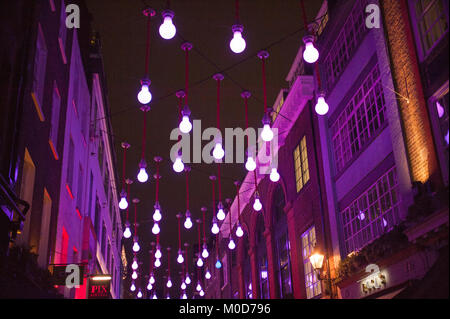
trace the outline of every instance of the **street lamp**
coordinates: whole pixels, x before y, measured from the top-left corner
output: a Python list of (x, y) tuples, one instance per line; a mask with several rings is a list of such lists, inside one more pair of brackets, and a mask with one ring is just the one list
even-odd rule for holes
[[(332, 300), (333, 297), (333, 288), (332, 286), (334, 279), (331, 278), (330, 270), (328, 261), (328, 257), (327, 260), (324, 255), (319, 252), (315, 251), (309, 258), (311, 264), (315, 273), (316, 273), (318, 280), (326, 282), (326, 286)], [(324, 265), (324, 261), (327, 262), (327, 266), (326, 264), (327, 269), (325, 274), (324, 274), (322, 269)]]

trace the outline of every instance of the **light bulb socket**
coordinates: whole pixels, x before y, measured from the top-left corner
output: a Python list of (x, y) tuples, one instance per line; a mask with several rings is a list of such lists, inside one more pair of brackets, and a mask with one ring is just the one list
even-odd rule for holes
[(243, 25), (239, 24), (236, 24), (232, 26), (232, 30), (233, 34), (235, 32), (240, 32), (242, 33), (244, 28)]
[(141, 159), (141, 161), (139, 163), (139, 167), (140, 169), (145, 168), (147, 167), (147, 163), (146, 163), (145, 159)]
[(144, 79), (141, 79), (141, 86), (145, 85), (149, 87), (151, 84), (151, 83), (150, 79), (146, 78), (142, 78)]
[(257, 55), (259, 59), (260, 58), (262, 60), (267, 59), (269, 57), (269, 53), (267, 51), (263, 50), (261, 51), (259, 51)]
[(224, 78), (223, 74), (219, 73), (217, 73), (213, 75), (213, 79), (217, 81), (222, 81)]
[(268, 112), (266, 112), (263, 117), (262, 122), (263, 125), (269, 125), (271, 124), (271, 120), (269, 116)]
[(190, 218), (191, 216), (190, 211), (188, 210), (186, 210), (185, 216), (187, 217), (185, 218)]
[(314, 35), (310, 34), (307, 34), (309, 35), (305, 35), (303, 38), (303, 42), (305, 43), (305, 45), (308, 43), (314, 43), (315, 38)]
[(156, 12), (153, 8), (147, 7), (145, 9), (144, 7), (142, 14), (143, 12), (143, 15), (147, 17), (151, 17), (155, 16)]
[(158, 201), (156, 201), (154, 207), (154, 209), (159, 209), (160, 211), (160, 205)]
[(122, 198), (126, 198), (127, 196), (127, 192), (123, 189), (120, 194), (121, 199)]
[(173, 18), (175, 14), (174, 13), (172, 10), (166, 9), (167, 10), (163, 10), (161, 14), (163, 18), (163, 19), (167, 17)]
[(193, 47), (192, 43), (188, 42), (183, 42), (181, 46), (182, 50), (187, 51), (191, 50)]
[(223, 202), (219, 202), (218, 204), (218, 208), (219, 210), (224, 208), (224, 207), (222, 203)]
[(183, 116), (187, 116), (189, 117), (191, 113), (189, 106), (186, 104), (185, 104), (181, 112)]

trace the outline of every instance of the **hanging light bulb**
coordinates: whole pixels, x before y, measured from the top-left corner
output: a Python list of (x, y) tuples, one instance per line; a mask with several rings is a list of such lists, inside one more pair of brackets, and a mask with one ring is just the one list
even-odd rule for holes
[(274, 166), (271, 170), (270, 176), (270, 180), (273, 182), (278, 182), (280, 178), (280, 174), (277, 172), (277, 168), (275, 167)]
[(148, 181), (148, 177), (149, 177), (146, 170), (147, 165), (144, 159), (143, 158), (139, 164), (140, 170), (137, 176), (138, 181), (142, 183), (144, 183)]
[(150, 103), (152, 99), (152, 95), (149, 89), (149, 87), (151, 83), (151, 81), (147, 79), (143, 79), (142, 81), (141, 79), (141, 89), (137, 96), (138, 100), (140, 103), (145, 105)]
[(152, 298), (153, 299), (158, 299), (156, 294), (154, 294)]
[(170, 294), (168, 292), (167, 295), (166, 299), (170, 299)]
[(124, 210), (128, 208), (128, 204), (127, 197), (126, 199), (127, 194), (123, 189), (120, 195), (121, 197), (121, 198), (119, 202), (119, 208), (122, 210)]
[(160, 259), (162, 256), (162, 254), (159, 243), (158, 245), (155, 253), (155, 257), (156, 259)]
[(320, 93), (317, 100), (317, 105), (316, 103), (315, 109), (316, 113), (320, 115), (324, 115), (328, 113), (329, 107), (325, 100), (325, 95), (324, 93)]
[(213, 226), (212, 224), (211, 232), (215, 235), (217, 235), (218, 234), (220, 230), (217, 224), (217, 222), (216, 217), (213, 217)]
[(156, 235), (160, 233), (160, 228), (158, 222), (155, 222), (152, 228), (152, 233)]
[(253, 209), (256, 211), (260, 211), (262, 209), (262, 205), (260, 200), (257, 194), (255, 197), (255, 198), (253, 206)]
[(318, 51), (314, 46), (314, 38), (312, 35), (308, 35), (303, 38), (303, 40), (305, 44), (305, 51), (304, 49), (303, 56), (304, 60), (308, 63), (314, 63), (318, 60), (319, 56), (319, 52)]
[(176, 158), (174, 163), (173, 164), (173, 170), (178, 173), (182, 172), (184, 169), (184, 163), (182, 162), (182, 158), (180, 154), (178, 154)]
[(274, 136), (273, 132), (270, 125), (270, 119), (267, 113), (265, 113), (263, 117), (262, 124), (263, 122), (263, 129), (261, 133), (261, 138), (264, 140), (262, 141), (268, 142), (272, 140)]
[(181, 113), (182, 113), (182, 120), (179, 125), (179, 129), (182, 133), (186, 134), (190, 132), (192, 129), (192, 125), (189, 117), (191, 113), (189, 108), (188, 105), (185, 105)]
[(159, 222), (162, 218), (162, 216), (160, 210), (160, 206), (158, 202), (156, 202), (154, 206), (154, 210), (155, 208), (153, 215), (153, 219), (155, 222)]
[(218, 160), (222, 159), (224, 157), (225, 153), (222, 147), (221, 141), (217, 141), (214, 148), (213, 153), (213, 157)]
[(154, 263), (154, 265), (157, 269), (158, 268), (161, 266), (161, 262), (160, 259), (156, 259)]
[(132, 275), (132, 279), (136, 280), (138, 276), (136, 271), (133, 271)]
[(138, 265), (136, 257), (134, 257), (133, 260), (132, 266), (131, 266), (133, 270), (136, 270), (138, 267)]
[(231, 237), (228, 244), (228, 248), (231, 250), (234, 250), (236, 246), (234, 241)]
[(236, 230), (236, 232), (235, 233), (238, 238), (241, 238), (244, 234), (243, 230), (240, 224), (238, 223)]
[(197, 263), (196, 263), (198, 267), (202, 267), (204, 265), (203, 260), (200, 256), (197, 260)]
[(209, 257), (209, 252), (208, 252), (206, 243), (203, 244), (202, 257), (205, 259)]
[(221, 264), (220, 260), (217, 260), (215, 264), (215, 266), (218, 270), (219, 269), (222, 267), (222, 262)]
[(137, 295), (137, 298), (140, 298), (138, 299), (142, 298), (143, 295), (140, 289)]
[(202, 298), (205, 294), (202, 288), (199, 293), (199, 294)]
[(130, 287), (130, 291), (134, 292), (136, 289), (136, 287), (134, 281), (132, 281), (132, 283)]
[(139, 252), (140, 248), (140, 246), (138, 242), (138, 238), (136, 235), (134, 238), (134, 243), (132, 249), (135, 252)]
[(242, 36), (243, 26), (237, 24), (232, 26), (233, 37), (231, 41), (230, 42), (230, 47), (233, 52), (238, 54), (244, 51), (246, 47), (246, 42), (243, 38)]
[(196, 289), (198, 292), (202, 290), (202, 288), (200, 283), (199, 281), (196, 287)]
[(172, 20), (174, 16), (174, 15), (173, 11), (169, 10), (165, 10), (162, 12), (163, 22), (159, 28), (159, 33), (162, 38), (168, 40), (172, 39), (175, 36), (176, 32), (176, 28)]
[(153, 273), (152, 273), (149, 280), (149, 283), (153, 285), (155, 283), (155, 279)]
[(153, 287), (151, 283), (148, 283), (147, 287), (147, 291), (148, 289), (149, 291), (153, 289)]
[(223, 221), (225, 219), (226, 215), (225, 215), (222, 202), (219, 202), (218, 205), (217, 219), (220, 221)]
[(187, 210), (186, 213), (186, 218), (184, 223), (184, 227), (187, 229), (193, 228), (192, 227), (192, 221), (191, 219), (189, 210)]
[(207, 270), (205, 274), (205, 278), (208, 280), (211, 279), (211, 274), (209, 270)]
[(248, 156), (245, 164), (245, 168), (249, 171), (251, 172), (255, 170), (256, 168), (256, 163), (253, 158), (252, 156)]
[(184, 262), (184, 258), (182, 253), (180, 248), (178, 251), (178, 254), (177, 261), (180, 265), (181, 264)]
[(180, 286), (182, 290), (185, 290), (186, 288), (187, 287), (185, 282), (183, 281), (182, 280), (181, 286)]
[(130, 224), (127, 220), (125, 224), (125, 229), (123, 233), (123, 237), (127, 239), (131, 237), (132, 233), (131, 235)]
[(188, 273), (186, 275), (185, 281), (186, 285), (189, 285), (191, 282), (191, 280)]
[(185, 292), (184, 292), (182, 296), (182, 299), (187, 299), (187, 296)]
[(172, 282), (169, 276), (168, 278), (168, 282), (167, 280), (166, 286), (167, 288), (171, 288), (172, 286)]

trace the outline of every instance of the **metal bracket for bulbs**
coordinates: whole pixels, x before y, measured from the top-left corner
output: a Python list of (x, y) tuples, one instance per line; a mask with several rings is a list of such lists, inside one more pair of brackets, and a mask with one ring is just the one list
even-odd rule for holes
[(127, 149), (130, 148), (130, 144), (126, 142), (122, 142), (121, 145), (121, 146), (123, 149)]
[(184, 170), (186, 172), (190, 172), (191, 170), (190, 166), (185, 165)]
[(182, 50), (187, 51), (191, 50), (193, 47), (192, 43), (188, 42), (184, 42), (183, 44), (182, 42), (181, 48)]
[(222, 81), (224, 78), (223, 74), (219, 73), (217, 73), (213, 75), (213, 79), (217, 81)]
[(141, 111), (144, 112), (149, 112), (151, 109), (152, 108), (148, 105), (142, 105), (140, 108)]
[(269, 57), (269, 53), (267, 51), (263, 50), (261, 51), (259, 51), (257, 55), (259, 57), (257, 58), (263, 59), (267, 59)]
[(251, 92), (249, 91), (244, 91), (241, 93), (241, 97), (245, 99), (247, 99), (251, 97)]
[(209, 179), (212, 181), (214, 181), (218, 178), (214, 175), (210, 175), (212, 176), (209, 176)]
[(242, 33), (244, 28), (243, 25), (239, 24), (236, 24), (232, 26), (232, 30), (233, 34), (235, 32), (240, 32)]
[(188, 105), (186, 104), (185, 104), (181, 112), (183, 116), (190, 116), (191, 112)]
[(161, 17), (162, 15), (163, 19), (166, 17), (168, 17), (173, 18), (175, 14), (174, 13), (173, 11), (169, 9), (166, 9), (161, 12)]
[(268, 113), (270, 112), (266, 112), (263, 117), (262, 122), (263, 126), (264, 125), (268, 124), (269, 125), (271, 124), (271, 120)]
[(156, 11), (153, 8), (147, 7), (145, 8), (144, 8), (142, 12), (144, 16), (148, 17), (152, 17), (156, 15)]
[(184, 98), (186, 95), (185, 91), (183, 90), (178, 90), (176, 93), (177, 98)]

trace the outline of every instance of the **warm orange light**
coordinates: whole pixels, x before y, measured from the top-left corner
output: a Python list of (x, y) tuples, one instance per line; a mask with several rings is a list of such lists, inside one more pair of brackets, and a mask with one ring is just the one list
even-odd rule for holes
[(112, 277), (109, 275), (97, 275), (93, 277), (91, 277), (91, 280), (96, 281), (106, 281), (111, 280)]
[(321, 269), (323, 265), (324, 255), (320, 254), (316, 252), (317, 253), (312, 254), (309, 258), (310, 261), (312, 265), (315, 270), (320, 269)]

